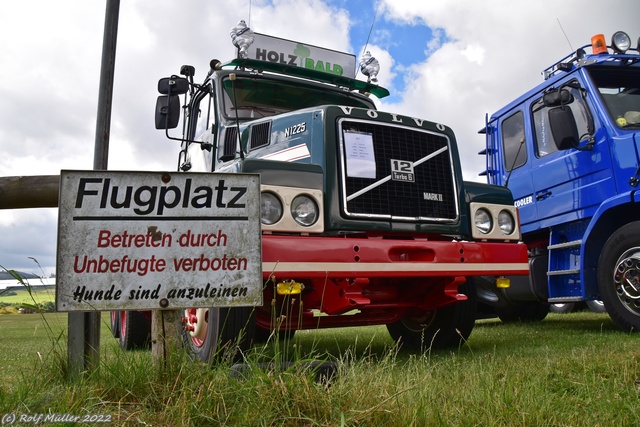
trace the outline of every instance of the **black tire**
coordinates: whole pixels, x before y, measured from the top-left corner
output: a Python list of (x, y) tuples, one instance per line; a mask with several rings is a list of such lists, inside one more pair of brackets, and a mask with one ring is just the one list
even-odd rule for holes
[(563, 314), (570, 313), (576, 311), (576, 304), (574, 303), (559, 303), (557, 304), (551, 304), (549, 310), (550, 312)]
[(591, 311), (597, 313), (606, 313), (606, 309), (603, 302), (600, 300), (594, 300), (592, 301), (587, 301), (586, 304)]
[(120, 336), (120, 312), (118, 311), (111, 311), (110, 314), (110, 323), (112, 336), (115, 338), (119, 338)]
[(239, 307), (237, 308), (212, 308), (190, 309), (185, 310), (185, 327), (182, 333), (183, 341), (185, 348), (194, 359), (206, 363), (213, 364), (223, 360), (237, 361), (241, 358), (242, 352), (247, 350), (253, 342), (255, 331), (254, 307)]
[(515, 303), (506, 308), (496, 310), (500, 320), (505, 323), (521, 323), (538, 322), (544, 320), (548, 314), (550, 310), (549, 304), (536, 302), (521, 302), (519, 303)]
[(404, 347), (413, 350), (425, 351), (430, 349), (434, 350), (458, 346), (463, 342), (467, 340), (475, 324), (477, 300), (476, 288), (472, 279), (468, 278), (466, 283), (460, 285), (459, 292), (468, 296), (467, 300), (459, 302), (435, 311), (414, 316), (408, 316), (395, 323), (388, 324), (387, 329), (393, 339)]
[(151, 320), (141, 312), (137, 311), (120, 311), (120, 334), (119, 339), (120, 347), (125, 350), (149, 349), (151, 345)]
[(601, 253), (598, 265), (598, 284), (600, 296), (609, 315), (615, 324), (625, 332), (640, 332), (640, 222), (634, 222), (625, 225), (613, 233), (606, 242)]

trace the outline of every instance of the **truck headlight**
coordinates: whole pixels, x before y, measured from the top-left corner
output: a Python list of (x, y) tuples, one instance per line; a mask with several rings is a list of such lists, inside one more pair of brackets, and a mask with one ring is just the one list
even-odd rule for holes
[(618, 53), (624, 53), (631, 47), (631, 42), (630, 38), (626, 33), (621, 31), (618, 31), (613, 34), (611, 43), (614, 50)]
[(498, 216), (498, 225), (501, 231), (506, 235), (512, 234), (515, 228), (515, 220), (510, 212), (506, 210), (501, 210)]
[(261, 205), (260, 209), (261, 215), (261, 220), (262, 224), (270, 225), (274, 224), (279, 221), (282, 217), (283, 211), (283, 206), (279, 198), (275, 194), (268, 192), (261, 192)]
[(491, 230), (493, 226), (491, 214), (485, 209), (481, 208), (476, 211), (474, 215), (474, 220), (476, 228), (483, 234), (488, 234)]
[(294, 220), (299, 224), (306, 227), (313, 225), (318, 220), (318, 208), (316, 203), (311, 197), (304, 195), (300, 195), (295, 197), (291, 204), (291, 214)]

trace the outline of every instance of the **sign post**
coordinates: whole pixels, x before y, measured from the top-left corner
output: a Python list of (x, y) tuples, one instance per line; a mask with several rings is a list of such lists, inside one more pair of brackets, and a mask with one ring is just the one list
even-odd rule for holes
[[(120, 0), (107, 0), (105, 16), (99, 91), (98, 96), (98, 107), (96, 125), (94, 161), (93, 168), (97, 170), (106, 170), (108, 166), (108, 155), (111, 111), (117, 37), (119, 9)], [(76, 377), (83, 372), (96, 370), (99, 362), (100, 336), (100, 312), (69, 312), (68, 317), (68, 369), (70, 377)]]
[(262, 304), (262, 278), (260, 212), (260, 175), (240, 174), (145, 172), (88, 171), (62, 171), (60, 181), (56, 307), (58, 311), (165, 310), (199, 307), (253, 306)]

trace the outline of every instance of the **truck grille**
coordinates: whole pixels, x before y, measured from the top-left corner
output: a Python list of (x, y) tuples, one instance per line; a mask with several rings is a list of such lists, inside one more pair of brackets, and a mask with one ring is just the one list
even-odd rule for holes
[(454, 222), (458, 219), (457, 196), (448, 137), (442, 134), (402, 126), (347, 119), (339, 122), (342, 190), (342, 205), (344, 214), (349, 217), (360, 217), (407, 221)]

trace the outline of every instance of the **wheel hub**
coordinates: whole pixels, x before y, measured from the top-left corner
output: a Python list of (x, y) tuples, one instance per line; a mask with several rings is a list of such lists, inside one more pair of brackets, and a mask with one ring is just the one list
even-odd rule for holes
[(208, 309), (204, 308), (190, 308), (185, 310), (185, 316), (183, 320), (185, 324), (185, 328), (189, 333), (195, 345), (200, 346), (205, 341), (208, 325)]
[(625, 307), (636, 314), (640, 314), (640, 248), (633, 248), (624, 253), (620, 258), (614, 273), (614, 285), (618, 297)]
[(435, 317), (435, 312), (429, 311), (430, 312), (418, 313), (413, 313), (409, 316), (402, 319), (403, 324), (410, 330), (416, 332), (420, 332), (427, 328), (433, 321)]

